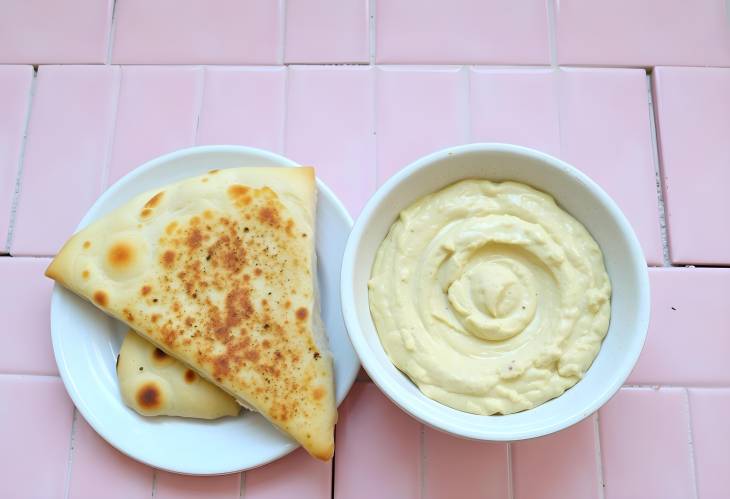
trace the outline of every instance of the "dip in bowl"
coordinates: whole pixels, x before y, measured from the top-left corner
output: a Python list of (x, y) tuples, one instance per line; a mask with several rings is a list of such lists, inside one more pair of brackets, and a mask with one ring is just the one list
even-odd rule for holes
[[(406, 412), (435, 428), (464, 437), (488, 440), (515, 440), (548, 434), (574, 424), (595, 411), (617, 391), (632, 369), (643, 346), (649, 319), (649, 288), (645, 260), (636, 237), (623, 214), (603, 190), (578, 170), (555, 158), (527, 148), (501, 144), (474, 144), (443, 150), (415, 162), (388, 180), (373, 196), (358, 219), (349, 238), (343, 261), (341, 292), (346, 325), (353, 345), (366, 371), (385, 394)], [(415, 268), (428, 268), (430, 258), (439, 279), (393, 291), (393, 300), (403, 300), (403, 306), (391, 305), (385, 299), (389, 287), (399, 287), (396, 274), (404, 270), (407, 259), (389, 269), (376, 261), (378, 250), (402, 211), (425, 197), (457, 183), (468, 187), (465, 192), (454, 192), (455, 196), (469, 196), (476, 184), (462, 181), (489, 181), (479, 187), (489, 193), (496, 192), (506, 200), (523, 192), (490, 182), (514, 182), (527, 185), (554, 198), (560, 208), (579, 223), (599, 246), (610, 281), (610, 321), (604, 341), (591, 341), (592, 354), (579, 360), (586, 373), (574, 371), (570, 362), (554, 367), (568, 377), (576, 375), (572, 383), (544, 384), (545, 394), (537, 396), (521, 383), (514, 396), (526, 396), (525, 403), (508, 402), (513, 395), (500, 386), (486, 398), (480, 390), (479, 355), (485, 359), (484, 366), (493, 366), (488, 357), (506, 345), (516, 352), (536, 345), (550, 355), (551, 344), (540, 340), (560, 324), (548, 322), (541, 328), (530, 328), (519, 334), (520, 317), (535, 323), (535, 305), (542, 321), (559, 303), (532, 300), (523, 285), (532, 286), (530, 276), (519, 277), (527, 271), (534, 274), (528, 253), (515, 258), (489, 250), (471, 262), (458, 257), (444, 266), (438, 248), (425, 248)], [(490, 231), (476, 225), (474, 238), (460, 241), (456, 230), (452, 241), (441, 242), (447, 253), (472, 243)], [(529, 365), (513, 365), (517, 371), (542, 372), (549, 363), (537, 352), (529, 355)], [(412, 356), (408, 351), (410, 325), (426, 344), (435, 339), (441, 343), (424, 355), (417, 336)], [(607, 290), (584, 289), (589, 299), (573, 301), (608, 308), (602, 297)], [(380, 277), (375, 279), (381, 304), (372, 309), (367, 290), (379, 268)], [(510, 234), (510, 216), (500, 213), (498, 218), (506, 226), (493, 228), (498, 239)], [(375, 327), (385, 325), (396, 342), (383, 341)], [(513, 294), (515, 299), (489, 295), (496, 290)], [(463, 346), (490, 343), (490, 348), (471, 350)], [(487, 323), (501, 314), (506, 319), (499, 325)], [(410, 379), (419, 376), (420, 386), (431, 396), (426, 396)], [(440, 320), (436, 307), (452, 309)], [(515, 386), (510, 380), (513, 371), (505, 372), (506, 387)], [(494, 381), (493, 371), (482, 378), (485, 385)], [(425, 317), (436, 320), (426, 327), (428, 334), (422, 332)], [(516, 228), (515, 238), (533, 237)], [(410, 305), (412, 316), (399, 312)], [(424, 302), (429, 302), (428, 311), (418, 310)], [(481, 288), (485, 279), (492, 279), (492, 285)], [(464, 270), (452, 268), (464, 261)], [(507, 370), (512, 364), (506, 363), (498, 368)], [(394, 366), (395, 360), (408, 375)], [(574, 298), (579, 289), (569, 289)], [(452, 329), (442, 327), (451, 321)], [(459, 395), (456, 402), (450, 390)]]

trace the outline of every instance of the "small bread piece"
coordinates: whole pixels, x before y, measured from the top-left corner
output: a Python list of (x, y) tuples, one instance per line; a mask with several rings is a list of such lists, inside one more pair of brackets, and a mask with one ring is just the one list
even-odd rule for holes
[(237, 399), (242, 404), (257, 411), (298, 442), (313, 456), (327, 461), (334, 453), (334, 428), (337, 418), (332, 360), (320, 320), (316, 293), (315, 240), (316, 185), (313, 168), (245, 168), (217, 170), (139, 195), (74, 235), (51, 263), (45, 274), (126, 324), (163, 351), (176, 358)]
[(122, 344), (116, 367), (122, 398), (127, 406), (144, 416), (156, 416), (163, 415), (207, 419), (215, 419), (239, 414), (241, 407), (232, 396), (199, 376), (192, 370), (130, 330), (127, 334)]

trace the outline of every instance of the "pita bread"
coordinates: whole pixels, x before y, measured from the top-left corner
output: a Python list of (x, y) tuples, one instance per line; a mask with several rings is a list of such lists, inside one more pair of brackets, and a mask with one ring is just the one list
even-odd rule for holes
[(195, 372), (130, 330), (123, 341), (117, 363), (117, 373), (121, 394), (125, 404), (140, 414), (146, 416), (164, 415), (206, 419), (215, 419), (239, 414), (241, 407), (234, 398), (219, 388), (198, 376)]
[(315, 235), (316, 185), (312, 167), (293, 168), (242, 168), (218, 170), (140, 195), (80, 231), (66, 243), (45, 274), (135, 330), (146, 339), (262, 415), (301, 444), (311, 455), (327, 461), (334, 453), (334, 427), (337, 417), (334, 394), (333, 367), (318, 309), (314, 245)]

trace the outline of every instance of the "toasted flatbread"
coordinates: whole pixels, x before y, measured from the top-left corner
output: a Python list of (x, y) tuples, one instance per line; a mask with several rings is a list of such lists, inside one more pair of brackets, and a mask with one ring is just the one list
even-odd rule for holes
[(192, 370), (130, 330), (123, 341), (117, 361), (116, 369), (122, 398), (129, 407), (144, 416), (157, 416), (161, 415), (208, 419), (215, 419), (239, 414), (241, 407), (231, 395), (200, 377)]
[(200, 375), (236, 398), (242, 404), (258, 411), (317, 458), (328, 460), (334, 452), (334, 427), (337, 417), (334, 393), (333, 366), (319, 314), (316, 283), (315, 230), (316, 188), (313, 168), (242, 168), (219, 170), (144, 193), (78, 232), (68, 241), (46, 271), (46, 275), (128, 325), (160, 349), (191, 367)]

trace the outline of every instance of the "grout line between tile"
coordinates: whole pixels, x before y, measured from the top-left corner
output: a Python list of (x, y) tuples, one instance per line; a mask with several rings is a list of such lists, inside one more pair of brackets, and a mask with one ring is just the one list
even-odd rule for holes
[(116, 16), (117, 0), (113, 0), (112, 11), (110, 22), (110, 26), (109, 35), (107, 43), (107, 54), (105, 64), (110, 66), (112, 55), (112, 51), (116, 28)]
[(507, 442), (507, 479), (508, 499), (514, 499), (514, 487), (512, 459), (512, 442)]
[(548, 27), (548, 43), (550, 63), (551, 67), (558, 68), (557, 45), (557, 12), (559, 8), (559, 0), (546, 0)]
[(124, 72), (123, 67), (119, 66), (118, 69), (118, 76), (116, 79), (116, 91), (114, 97), (112, 113), (113, 115), (113, 120), (104, 159), (104, 163), (102, 167), (102, 174), (100, 180), (101, 184), (99, 188), (99, 193), (103, 193), (110, 179), (111, 162), (113, 155), (113, 151), (115, 143), (116, 130), (118, 118), (119, 104)]
[(78, 412), (75, 406), (73, 408), (73, 414), (72, 423), (69, 440), (69, 448), (65, 481), (64, 490), (64, 497), (68, 499), (70, 492), (70, 482), (71, 478), (73, 461), (75, 440), (77, 427), (78, 416)]
[(368, 0), (369, 12), (369, 21), (368, 30), (369, 42), (368, 46), (369, 52), (369, 64), (374, 66), (376, 57), (376, 17), (375, 19), (376, 11), (376, 0)]
[(427, 455), (426, 457), (425, 438), (425, 428), (423, 424), (420, 424), (419, 444), (420, 444), (419, 480), (420, 488), (420, 498), (422, 499), (426, 497), (426, 479), (425, 475), (426, 465)]
[(24, 169), (25, 156), (29, 129), (29, 124), (36, 90), (38, 74), (38, 70), (34, 69), (28, 96), (28, 100), (25, 119), (23, 126), (23, 133), (16, 171), (15, 183), (14, 190), (12, 194), (7, 234), (6, 234), (4, 251), (10, 253), (14, 232), (17, 214), (17, 210), (20, 199), (20, 194)]
[(151, 496), (153, 499), (156, 495), (157, 491), (157, 470), (154, 470), (153, 472), (152, 487)]
[(662, 247), (663, 266), (667, 267), (671, 266), (671, 262), (669, 250), (668, 233), (666, 218), (666, 206), (664, 196), (664, 190), (659, 155), (658, 139), (652, 80), (652, 75), (646, 74), (647, 87), (652, 151), (652, 158), (655, 171), (655, 177), (658, 203), (660, 232)]
[(283, 65), (285, 64), (286, 50), (286, 41), (287, 19), (287, 10), (286, 0), (279, 0), (279, 4), (280, 16), (279, 20), (280, 38), (279, 36), (280, 42), (279, 52), (278, 54), (279, 64)]
[(595, 411), (593, 420), (594, 426), (594, 443), (596, 462), (598, 482), (597, 484), (598, 488), (598, 499), (605, 499), (605, 486), (602, 457), (600, 436), (599, 417), (599, 411)]
[(239, 498), (244, 498), (245, 496), (246, 480), (246, 472), (242, 472), (238, 475), (240, 475), (239, 496)]
[(688, 442), (691, 471), (694, 494), (694, 499), (698, 499), (699, 494), (697, 480), (697, 471), (692, 430), (692, 426), (691, 411), (689, 401), (689, 394), (687, 388), (684, 389), (685, 401), (685, 406), (687, 413), (687, 422), (688, 426), (687, 430), (688, 434)]
[(207, 70), (206, 66), (200, 66), (199, 70), (197, 90), (195, 97), (196, 100), (195, 105), (196, 110), (195, 111), (194, 130), (193, 137), (193, 145), (198, 145), (198, 135), (200, 119), (202, 111), (203, 101), (204, 98)]

